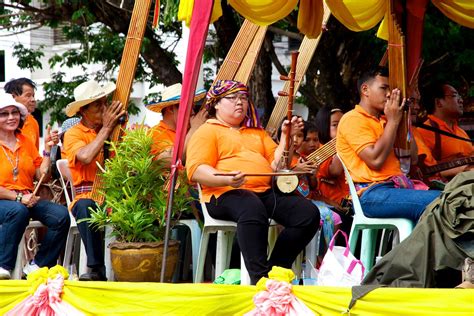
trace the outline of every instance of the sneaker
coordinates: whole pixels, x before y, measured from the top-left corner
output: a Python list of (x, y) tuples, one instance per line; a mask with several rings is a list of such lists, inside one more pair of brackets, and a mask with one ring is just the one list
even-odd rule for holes
[(41, 268), (36, 264), (31, 261), (27, 263), (23, 269), (23, 273), (26, 275), (27, 275)]
[(11, 275), (10, 271), (5, 269), (1, 267), (0, 268), (0, 280), (7, 280), (11, 279)]

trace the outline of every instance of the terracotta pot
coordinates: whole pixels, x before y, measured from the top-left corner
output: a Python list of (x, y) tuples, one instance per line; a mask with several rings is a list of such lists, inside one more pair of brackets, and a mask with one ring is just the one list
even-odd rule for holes
[[(140, 282), (159, 282), (161, 273), (163, 250), (164, 242), (134, 243), (123, 243), (115, 242), (110, 244), (112, 267), (117, 281)], [(179, 249), (179, 241), (170, 240), (168, 250), (165, 278), (165, 282), (171, 282), (172, 277), (177, 266)]]

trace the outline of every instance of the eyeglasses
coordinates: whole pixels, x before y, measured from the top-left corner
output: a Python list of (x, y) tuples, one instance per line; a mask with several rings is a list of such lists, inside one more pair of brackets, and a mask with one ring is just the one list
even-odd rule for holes
[(20, 116), (20, 112), (18, 110), (14, 110), (10, 112), (6, 111), (2, 112), (0, 112), (0, 119), (8, 119), (10, 115), (14, 117), (19, 116)]
[(458, 94), (446, 94), (448, 95), (444, 95), (444, 97), (449, 97), (453, 98), (462, 99), (462, 96)]
[(224, 97), (222, 97), (234, 103), (237, 103), (238, 98), (239, 99), (243, 102), (248, 102), (248, 95), (246, 94), (237, 94), (233, 95), (228, 95)]

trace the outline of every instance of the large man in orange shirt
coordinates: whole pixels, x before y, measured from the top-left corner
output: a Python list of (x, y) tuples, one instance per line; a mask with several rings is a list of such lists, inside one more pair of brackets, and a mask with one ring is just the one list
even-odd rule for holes
[[(394, 143), (399, 123), (402, 117), (402, 105), (400, 105), (400, 92), (397, 88), (390, 92), (388, 81), (388, 71), (384, 68), (379, 68), (361, 75), (358, 84), (360, 103), (355, 108), (344, 115), (339, 124), (337, 132), (337, 151), (345, 165), (347, 166), (354, 181), (362, 192), (360, 200), (364, 213), (367, 217), (406, 218), (417, 221), (427, 205), (439, 195), (439, 191), (422, 191), (409, 188), (395, 188), (393, 176), (403, 179), (408, 187), (412, 184), (403, 174), (400, 168), (400, 164), (394, 152)], [(416, 162), (417, 154), (417, 147), (412, 145), (412, 157)]]
[(6, 93), (12, 94), (15, 100), (16, 101), (24, 105), (28, 110), (29, 114), (26, 118), (23, 126), (21, 130), (22, 134), (32, 141), (33, 144), (35, 144), (37, 150), (39, 150), (39, 140), (40, 136), (38, 123), (32, 114), (36, 108), (36, 101), (35, 96), (36, 84), (31, 80), (27, 78), (20, 78), (16, 79), (13, 79), (6, 83), (4, 88)]
[[(428, 120), (424, 123), (431, 126), (463, 138), (469, 138), (466, 132), (458, 126), (458, 120), (463, 114), (463, 100), (455, 88), (448, 84), (444, 83), (435, 83), (425, 90), (423, 96), (423, 103), (428, 113)], [(460, 140), (428, 130), (419, 128), (418, 130), (433, 156), (438, 161), (448, 161), (456, 158), (473, 156), (474, 148), (471, 142)], [(453, 176), (471, 167), (467, 165), (456, 168), (450, 170), (450, 174), (444, 174), (447, 176)]]
[[(152, 146), (152, 154), (156, 156), (159, 159), (171, 160), (172, 149), (176, 135), (176, 131), (178, 112), (178, 108), (180, 100), (182, 85), (178, 83), (164, 89), (161, 96), (161, 101), (147, 105), (148, 109), (162, 114), (162, 119), (159, 124), (152, 128), (153, 145)], [(190, 128), (187, 133), (185, 141), (185, 148), (188, 141), (192, 135), (206, 120), (206, 113), (205, 109), (203, 109), (191, 117), (190, 122)], [(194, 101), (198, 101), (204, 98), (206, 94), (206, 90), (197, 90)]]
[[(111, 83), (101, 86), (96, 82), (92, 80), (81, 84), (74, 91), (75, 101), (67, 105), (65, 112), (70, 117), (78, 114), (81, 118), (81, 122), (65, 132), (64, 143), (76, 193), (75, 198), (70, 207), (73, 214), (78, 221), (85, 218), (90, 218), (90, 208), (97, 209), (97, 204), (91, 198), (91, 192), (97, 169), (96, 163), (104, 146), (104, 142), (108, 139), (121, 116), (125, 114), (119, 101), (114, 101), (108, 106), (107, 96), (115, 90), (115, 84)], [(87, 253), (87, 266), (91, 268), (91, 272), (80, 276), (80, 280), (88, 280), (101, 281), (106, 280), (105, 273), (103, 245), (103, 239), (100, 233), (89, 226), (88, 222), (82, 222), (77, 225)]]

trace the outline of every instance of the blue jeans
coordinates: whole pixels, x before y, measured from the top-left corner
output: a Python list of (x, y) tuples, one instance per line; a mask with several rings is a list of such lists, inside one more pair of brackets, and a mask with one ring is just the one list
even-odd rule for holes
[(440, 195), (441, 191), (435, 190), (420, 190), (395, 188), (392, 182), (387, 182), (374, 185), (370, 187), (364, 192), (360, 198), (361, 205), (364, 213), (367, 217), (382, 218), (406, 218), (411, 220), (417, 222), (427, 205)]
[(0, 267), (10, 270), (14, 269), (19, 244), (30, 219), (38, 220), (47, 227), (47, 232), (35, 257), (35, 263), (41, 267), (46, 266), (51, 267), (57, 264), (58, 257), (65, 245), (70, 225), (70, 218), (66, 207), (44, 200), (39, 201), (35, 206), (28, 208), (24, 205), (15, 201), (7, 200), (0, 200)]

